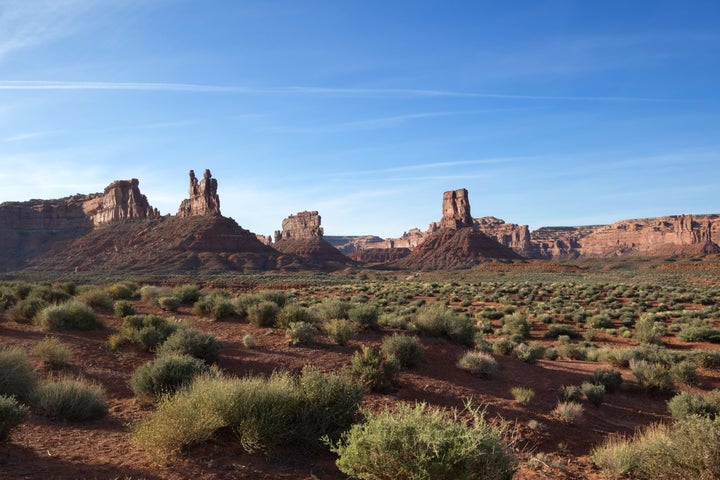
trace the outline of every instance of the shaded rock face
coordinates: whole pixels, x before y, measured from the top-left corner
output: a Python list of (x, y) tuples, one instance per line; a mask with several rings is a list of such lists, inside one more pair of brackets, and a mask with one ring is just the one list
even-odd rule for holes
[(500, 219), (493, 217), (482, 217), (474, 219), (474, 226), (475, 230), (494, 238), (501, 244), (510, 248), (521, 256), (528, 257), (532, 256), (532, 245), (529, 227), (525, 225), (509, 224)]
[(216, 179), (212, 177), (210, 170), (206, 168), (202, 179), (199, 183), (194, 171), (190, 169), (189, 176), (189, 198), (182, 202), (177, 214), (179, 217), (202, 216), (220, 216), (220, 200), (217, 191), (218, 184)]
[(274, 237), (276, 242), (282, 240), (296, 240), (318, 238), (323, 238), (323, 229), (321, 226), (321, 218), (317, 211), (304, 211), (288, 217), (282, 221), (282, 231), (275, 231)]
[(456, 190), (444, 192), (443, 197), (442, 209), (443, 215), (438, 228), (446, 228), (457, 229), (473, 226), (473, 220), (470, 211), (470, 205), (468, 197), (468, 191), (464, 188)]
[(83, 202), (83, 209), (86, 215), (90, 218), (94, 225), (99, 225), (124, 220), (155, 218), (160, 216), (159, 211), (151, 207), (145, 195), (140, 192), (138, 179), (120, 180), (113, 182), (106, 187), (102, 195)]

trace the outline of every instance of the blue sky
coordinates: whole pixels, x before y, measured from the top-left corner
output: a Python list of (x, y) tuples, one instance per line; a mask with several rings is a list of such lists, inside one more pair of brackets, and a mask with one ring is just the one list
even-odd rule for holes
[(493, 216), (532, 227), (610, 223), (622, 219), (686, 213), (720, 213), (720, 2), (712, 1), (382, 1), (0, 0), (0, 201), (52, 198), (100, 191), (114, 179), (140, 178), (140, 188), (163, 214), (176, 212), (187, 191), (187, 171), (211, 169), (219, 184), (222, 212), (255, 233), (270, 234), (287, 215), (304, 210), (319, 210), (327, 234), (370, 234), (396, 236), (440, 218), (442, 191), (464, 187), (469, 190), (473, 216)]

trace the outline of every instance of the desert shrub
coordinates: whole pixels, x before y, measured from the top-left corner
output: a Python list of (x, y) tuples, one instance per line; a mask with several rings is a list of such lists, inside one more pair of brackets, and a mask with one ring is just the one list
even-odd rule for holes
[(620, 372), (612, 369), (596, 369), (593, 373), (591, 381), (595, 384), (604, 386), (607, 392), (612, 393), (616, 391), (622, 383), (622, 377)]
[(289, 303), (284, 306), (277, 314), (274, 324), (281, 328), (288, 328), (291, 323), (300, 322), (304, 322), (312, 324), (316, 323), (317, 319), (310, 310), (296, 303)]
[(106, 290), (115, 300), (128, 300), (134, 298), (137, 294), (139, 290), (139, 286), (137, 284), (130, 282), (126, 282), (118, 282), (107, 287)]
[(5, 395), (0, 395), (0, 444), (7, 442), (10, 438), (12, 430), (24, 422), (28, 415), (29, 411), (28, 407), (18, 402), (14, 397)]
[(63, 304), (48, 306), (38, 313), (37, 319), (40, 326), (45, 330), (87, 330), (101, 326), (102, 324), (91, 307), (79, 301), (71, 301)]
[(579, 386), (573, 385), (561, 385), (556, 391), (556, 396), (559, 402), (571, 402), (580, 403), (582, 399), (582, 392)]
[(197, 302), (200, 298), (201, 294), (200, 289), (197, 285), (181, 285), (176, 287), (172, 289), (173, 296), (178, 297), (183, 304), (189, 304)]
[(178, 324), (164, 317), (153, 315), (131, 315), (124, 318), (121, 328), (117, 336), (118, 343), (125, 341), (141, 345), (145, 350), (150, 351), (154, 350), (179, 328)]
[(612, 328), (615, 326), (611, 319), (607, 313), (600, 313), (592, 316), (587, 319), (587, 323), (588, 327), (597, 329)]
[(666, 334), (666, 329), (664, 325), (656, 315), (650, 314), (644, 314), (636, 321), (634, 337), (638, 342), (646, 344), (657, 344), (661, 342), (660, 338)]
[(505, 337), (496, 340), (492, 344), (492, 349), (493, 353), (500, 355), (506, 355), (511, 353), (518, 344), (509, 338)]
[(246, 348), (251, 349), (255, 347), (256, 346), (256, 342), (254, 338), (251, 334), (247, 334), (245, 335), (244, 335), (242, 340), (243, 344)]
[(564, 423), (572, 424), (576, 425), (583, 422), (584, 409), (582, 405), (573, 401), (559, 401), (551, 413), (552, 416)]
[(148, 285), (146, 285), (140, 288), (140, 298), (142, 302), (148, 305), (154, 306), (158, 306), (158, 299), (162, 296), (172, 296), (172, 289), (168, 287)]
[(334, 319), (325, 322), (323, 325), (323, 329), (330, 339), (335, 343), (339, 345), (346, 345), (348, 341), (357, 336), (358, 329), (357, 324), (349, 320), (343, 319)]
[(21, 300), (14, 304), (7, 312), (8, 318), (17, 323), (26, 323), (31, 322), (38, 312), (49, 306), (50, 303), (40, 298), (30, 297)]
[(673, 378), (678, 381), (685, 384), (690, 385), (697, 383), (698, 378), (697, 367), (693, 361), (686, 359), (674, 364), (670, 367), (670, 371)]
[(322, 321), (334, 319), (348, 319), (348, 313), (351, 307), (351, 304), (336, 297), (328, 297), (323, 299), (320, 303), (316, 304), (311, 307), (311, 311)]
[(604, 399), (605, 394), (606, 390), (604, 385), (597, 384), (590, 382), (584, 382), (580, 387), (582, 394), (593, 406), (597, 407), (601, 405)]
[(382, 355), (386, 357), (394, 356), (398, 361), (402, 368), (407, 368), (417, 366), (423, 360), (424, 354), (424, 349), (422, 343), (415, 337), (396, 333), (391, 336), (387, 336), (383, 338), (381, 348)]
[(525, 316), (518, 312), (502, 319), (502, 333), (509, 335), (519, 335), (525, 338), (529, 338), (531, 328)]
[(292, 345), (309, 345), (313, 343), (314, 339), (319, 333), (318, 329), (311, 324), (306, 322), (292, 322), (285, 332), (286, 337)]
[(187, 355), (204, 361), (209, 364), (217, 362), (221, 348), (220, 342), (210, 333), (201, 331), (194, 328), (187, 327), (178, 329), (168, 337), (158, 348), (157, 353), (159, 356), (169, 354)]
[(36, 376), (29, 362), (26, 354), (22, 349), (15, 347), (8, 347), (0, 346), (0, 395), (15, 397), (19, 401), (25, 403), (29, 403), (32, 397), (36, 387)]
[(288, 292), (280, 290), (262, 290), (256, 293), (262, 300), (266, 301), (270, 301), (276, 304), (281, 308), (285, 306), (288, 302), (292, 296)]
[(658, 363), (649, 362), (645, 360), (630, 360), (630, 368), (640, 387), (647, 392), (658, 393), (664, 393), (671, 392), (674, 388), (672, 376), (668, 368)]
[(535, 393), (532, 389), (528, 388), (518, 387), (512, 387), (510, 392), (515, 401), (526, 407), (530, 405), (535, 397)]
[(277, 304), (271, 301), (263, 301), (252, 306), (247, 309), (248, 320), (254, 325), (258, 327), (271, 327), (275, 325), (276, 318), (280, 309)]
[(614, 349), (610, 348), (608, 349), (601, 349), (599, 352), (599, 357), (597, 361), (606, 362), (617, 368), (628, 368), (630, 364), (631, 360), (635, 360), (640, 359), (641, 356), (637, 350), (629, 348), (619, 349)]
[(648, 480), (658, 479), (709, 480), (720, 478), (720, 418), (712, 419), (700, 416), (691, 416), (670, 426), (654, 425), (628, 439), (612, 436), (591, 452), (591, 460), (608, 475), (616, 478), (627, 477)]
[(394, 357), (385, 357), (376, 349), (369, 346), (363, 345), (360, 351), (355, 352), (351, 360), (351, 374), (363, 385), (368, 389), (372, 391), (385, 391), (394, 383), (400, 370), (400, 362)]
[(526, 363), (531, 364), (535, 364), (537, 360), (543, 357), (544, 351), (544, 347), (538, 344), (528, 345), (524, 343), (519, 343), (513, 350), (513, 355), (520, 360)]
[(668, 401), (668, 409), (675, 420), (684, 420), (693, 415), (705, 416), (713, 419), (720, 416), (720, 390), (715, 390), (703, 395), (696, 395), (686, 392), (682, 392), (676, 395)]
[(53, 369), (58, 369), (67, 365), (71, 357), (72, 351), (56, 337), (45, 337), (44, 339), (35, 344), (31, 350), (31, 354), (41, 359), (44, 365)]
[(125, 300), (119, 300), (114, 302), (113, 307), (114, 314), (118, 317), (121, 318), (136, 314), (136, 310), (132, 303)]
[(41, 385), (37, 388), (36, 405), (38, 413), (54, 419), (73, 421), (80, 421), (101, 418), (107, 414), (107, 407), (102, 386), (79, 379), (62, 378)]
[(473, 346), (476, 331), (474, 319), (456, 314), (453, 310), (440, 304), (435, 304), (420, 308), (416, 313), (413, 323), (418, 332), (425, 336), (436, 337), (444, 336), (454, 342), (469, 346)]
[(173, 311), (173, 312), (178, 310), (182, 302), (180, 298), (174, 295), (168, 296), (162, 296), (158, 297), (157, 302), (158, 306), (163, 310), (168, 311)]
[(104, 289), (96, 287), (86, 289), (76, 296), (76, 300), (84, 303), (94, 309), (108, 310), (108, 311), (113, 309), (113, 302), (114, 300), (111, 294)]
[(714, 368), (720, 366), (720, 350), (716, 351), (710, 351), (700, 350), (698, 351), (693, 351), (691, 355), (692, 361), (698, 366), (704, 368)]
[(497, 361), (489, 354), (477, 351), (466, 351), (460, 358), (457, 363), (457, 366), (463, 370), (467, 371), (474, 375), (484, 378), (490, 379), (494, 378), (497, 373), (498, 367)]
[(207, 440), (219, 429), (226, 428), (233, 432), (247, 451), (268, 450), (278, 446), (300, 446), (311, 449), (320, 445), (320, 437), (336, 438), (358, 419), (358, 411), (363, 389), (347, 378), (333, 374), (321, 374), (316, 368), (306, 367), (297, 379), (286, 373), (277, 373), (266, 379), (255, 377), (232, 379), (200, 377), (186, 389), (180, 390), (174, 397), (163, 397), (150, 417), (132, 426), (133, 443), (144, 449), (154, 460), (163, 460), (182, 451), (186, 447)]
[(405, 479), (409, 480), (442, 479), (468, 480), (472, 479), (507, 480), (512, 479), (516, 466), (515, 460), (502, 442), (503, 431), (490, 425), (484, 418), (484, 412), (468, 407), (468, 415), (462, 416), (456, 411), (449, 412), (430, 408), (424, 403), (413, 406), (400, 402), (394, 410), (386, 409), (378, 413), (369, 413), (363, 423), (355, 424), (330, 449), (338, 455), (337, 465), (341, 471), (352, 478), (383, 480)]
[(54, 288), (48, 285), (35, 285), (26, 298), (36, 298), (41, 299), (51, 304), (56, 304), (65, 302), (71, 299), (72, 295), (63, 289), (58, 288)]
[(548, 329), (544, 336), (547, 338), (557, 338), (564, 335), (570, 338), (577, 338), (580, 336), (576, 330), (572, 326), (568, 325), (560, 324), (553, 324), (549, 325)]
[(701, 342), (720, 343), (720, 329), (716, 329), (708, 326), (689, 326), (682, 328), (678, 335), (678, 338), (685, 342)]
[(348, 311), (348, 319), (354, 322), (362, 328), (364, 329), (371, 328), (378, 328), (378, 318), (379, 314), (376, 305), (365, 304), (363, 305), (353, 305)]
[(0, 290), (0, 313), (4, 312), (13, 306), (17, 303), (17, 299), (12, 292), (2, 289), (4, 290)]
[(236, 306), (234, 305), (232, 300), (224, 295), (215, 293), (213, 294), (205, 295), (195, 302), (193, 309), (195, 313), (209, 317), (215, 320), (219, 320), (231, 316), (237, 312)]
[(143, 402), (153, 402), (159, 399), (161, 395), (172, 394), (182, 387), (190, 384), (198, 375), (209, 374), (211, 370), (202, 360), (187, 355), (167, 354), (159, 357), (154, 360), (141, 365), (135, 370), (130, 379), (130, 385), (135, 395)]

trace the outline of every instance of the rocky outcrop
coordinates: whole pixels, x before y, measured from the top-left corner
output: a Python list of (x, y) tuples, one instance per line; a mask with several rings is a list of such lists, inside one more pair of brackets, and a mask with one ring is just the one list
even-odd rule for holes
[(285, 218), (282, 222), (282, 231), (275, 231), (274, 237), (276, 242), (282, 240), (294, 240), (318, 238), (322, 238), (324, 233), (321, 224), (321, 218), (317, 211), (303, 211)]
[(125, 220), (133, 220), (160, 217), (159, 211), (150, 205), (145, 195), (140, 192), (138, 179), (114, 181), (104, 189), (104, 193), (84, 202), (83, 207), (85, 215), (89, 217), (94, 225), (100, 225)]
[(470, 210), (470, 205), (468, 197), (468, 191), (464, 188), (453, 191), (448, 191), (443, 194), (442, 212), (443, 216), (439, 223), (439, 228), (459, 229), (473, 226), (473, 221)]
[(325, 240), (323, 236), (323, 229), (321, 225), (321, 218), (317, 211), (304, 211), (288, 217), (282, 221), (282, 230), (274, 232), (275, 241), (272, 246), (278, 251), (285, 254), (301, 257), (305, 262), (309, 262), (315, 266), (342, 265), (352, 263), (350, 259)]
[(179, 217), (202, 216), (220, 216), (220, 200), (217, 191), (218, 186), (217, 181), (212, 175), (209, 169), (206, 169), (202, 180), (198, 182), (193, 169), (189, 171), (190, 180), (189, 191), (189, 198), (183, 201), (180, 206), (177, 214)]
[(516, 253), (524, 257), (531, 257), (533, 251), (529, 227), (525, 225), (509, 224), (500, 219), (493, 217), (483, 217), (474, 219), (474, 226), (475, 230), (483, 233), (493, 238), (501, 244), (512, 249)]

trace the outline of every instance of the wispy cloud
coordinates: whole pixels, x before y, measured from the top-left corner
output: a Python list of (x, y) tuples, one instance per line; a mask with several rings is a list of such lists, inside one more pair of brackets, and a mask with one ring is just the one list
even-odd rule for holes
[(205, 93), (282, 96), (337, 96), (360, 97), (428, 97), (449, 97), (509, 100), (586, 102), (660, 102), (677, 101), (678, 99), (631, 96), (585, 96), (577, 95), (571, 96), (535, 95), (426, 89), (382, 88), (355, 88), (299, 86), (257, 87), (183, 83), (144, 82), (88, 82), (15, 80), (17, 81), (0, 81), (0, 91), (67, 91), (71, 90), (82, 91), (129, 91), (191, 93)]
[(456, 167), (478, 165), (496, 165), (507, 164), (536, 159), (540, 157), (503, 157), (480, 159), (463, 160), (440, 162), (420, 163), (395, 167), (358, 171), (335, 173), (334, 175), (355, 177), (360, 175), (379, 174), (388, 174), (437, 169), (446, 169)]

